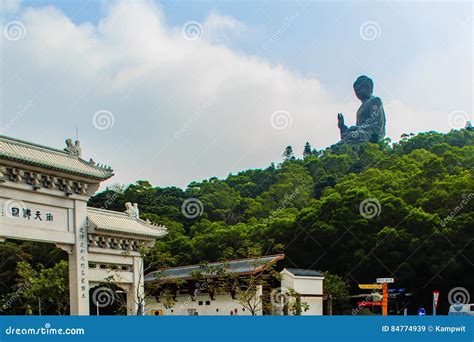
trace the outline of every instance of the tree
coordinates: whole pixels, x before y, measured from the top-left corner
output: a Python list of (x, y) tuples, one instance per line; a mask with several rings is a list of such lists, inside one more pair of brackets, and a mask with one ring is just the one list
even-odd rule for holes
[(229, 286), (235, 293), (237, 302), (250, 312), (252, 316), (256, 315), (270, 304), (263, 293), (263, 289), (271, 286), (273, 280), (280, 280), (281, 278), (280, 274), (274, 269), (275, 265), (271, 263), (262, 263), (256, 259), (250, 264), (256, 269), (261, 269), (257, 272), (253, 272), (246, 276), (242, 277), (236, 274), (230, 273), (225, 274), (225, 279)]
[(67, 313), (67, 309), (69, 305), (68, 270), (68, 263), (63, 260), (49, 269), (40, 264), (36, 270), (30, 263), (22, 261), (17, 264), (17, 273), (19, 277), (18, 281), (15, 287), (15, 291), (10, 294), (9, 298), (15, 297), (21, 300), (25, 308), (27, 314), (33, 312), (33, 308), (38, 308), (39, 315), (39, 305), (46, 307), (50, 306), (55, 308), (55, 313), (59, 315), (63, 315)]
[(309, 142), (306, 142), (304, 146), (303, 153), (302, 152), (303, 158), (305, 158), (311, 156), (313, 153), (313, 151)]
[(284, 159), (284, 161), (290, 161), (295, 159), (293, 151), (293, 148), (291, 146), (287, 146), (284, 151), (282, 155)]
[(339, 275), (333, 274), (327, 272), (323, 272), (324, 276), (323, 287), (324, 293), (331, 295), (335, 303), (337, 303), (343, 307), (347, 304), (348, 300), (349, 292), (349, 286), (347, 282), (342, 279)]
[(310, 145), (309, 142), (306, 142), (305, 146), (304, 144), (303, 156), (304, 158), (308, 157), (312, 155), (312, 150)]
[(309, 310), (310, 306), (307, 302), (302, 302), (301, 299), (300, 293), (299, 293), (295, 290), (291, 288), (286, 290), (285, 294), (284, 292), (285, 299), (288, 304), (288, 310), (293, 314), (291, 315), (296, 315), (298, 316), (302, 314), (302, 312), (305, 312)]

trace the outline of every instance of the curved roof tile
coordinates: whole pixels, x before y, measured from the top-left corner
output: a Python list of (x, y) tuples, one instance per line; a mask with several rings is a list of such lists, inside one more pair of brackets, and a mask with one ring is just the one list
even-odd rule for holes
[(109, 168), (101, 167), (70, 154), (68, 152), (28, 142), (0, 135), (0, 158), (11, 160), (22, 163), (78, 175), (93, 178), (99, 180), (104, 180), (113, 176), (113, 170)]
[(89, 223), (92, 224), (94, 229), (101, 232), (119, 234), (149, 238), (160, 238), (167, 234), (167, 229), (163, 226), (155, 226), (144, 221), (138, 218), (131, 217), (126, 213), (124, 213), (107, 210), (87, 207)]

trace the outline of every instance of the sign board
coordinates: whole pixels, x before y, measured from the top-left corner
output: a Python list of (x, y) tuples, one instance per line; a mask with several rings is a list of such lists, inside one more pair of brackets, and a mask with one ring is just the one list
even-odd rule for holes
[(418, 315), (421, 316), (425, 316), (426, 314), (426, 310), (424, 308), (420, 308), (418, 311)]
[(394, 278), (377, 278), (376, 282), (380, 284), (383, 283), (394, 283)]
[(362, 289), (382, 289), (382, 285), (380, 284), (358, 284), (359, 288)]
[(391, 298), (396, 298), (400, 296), (406, 296), (405, 288), (389, 288), (388, 290), (390, 299)]
[(0, 198), (0, 224), (3, 224), (14, 227), (22, 227), (44, 229), (62, 231), (68, 231), (68, 213), (66, 208), (55, 207), (36, 203), (14, 200)]
[(433, 291), (433, 303), (435, 308), (437, 308), (438, 305), (438, 301), (440, 292), (438, 291)]

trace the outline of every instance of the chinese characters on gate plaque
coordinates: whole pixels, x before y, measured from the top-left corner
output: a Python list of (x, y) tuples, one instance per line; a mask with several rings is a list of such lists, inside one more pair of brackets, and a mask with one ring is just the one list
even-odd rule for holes
[(32, 210), (28, 208), (24, 208), (12, 207), (9, 214), (12, 218), (22, 218), (28, 220), (36, 220), (41, 221), (52, 222), (54, 221), (54, 217), (52, 213), (48, 212), (44, 212), (40, 210)]

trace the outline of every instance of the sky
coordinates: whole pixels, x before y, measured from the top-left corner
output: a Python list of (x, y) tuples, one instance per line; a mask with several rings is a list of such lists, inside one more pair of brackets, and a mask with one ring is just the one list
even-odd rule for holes
[(322, 149), (338, 142), (337, 113), (344, 113), (347, 125), (355, 124), (355, 114), (360, 103), (353, 94), (352, 85), (357, 76), (364, 74), (375, 80), (374, 94), (382, 99), (387, 117), (387, 136), (396, 142), (402, 134), (434, 130), (444, 132), (463, 127), (473, 116), (473, 4), (469, 1), (416, 2), (296, 1), (26, 1), (2, 0), (0, 51), (0, 134), (59, 148), (65, 147), (65, 138), (76, 138), (76, 129), (82, 146), (82, 157), (112, 166), (116, 175), (105, 184), (128, 184), (144, 178), (157, 186), (178, 186), (184, 188), (191, 182), (216, 177), (222, 178), (242, 170), (266, 167), (272, 162), (280, 163), (283, 150), (290, 144), (299, 157), (307, 140), (313, 148)]

